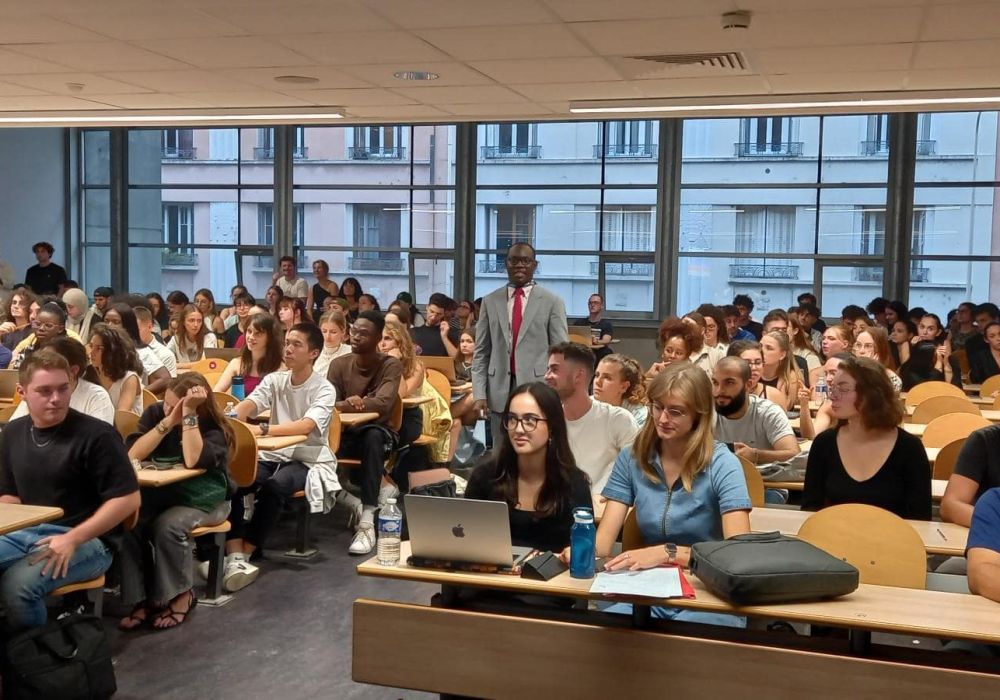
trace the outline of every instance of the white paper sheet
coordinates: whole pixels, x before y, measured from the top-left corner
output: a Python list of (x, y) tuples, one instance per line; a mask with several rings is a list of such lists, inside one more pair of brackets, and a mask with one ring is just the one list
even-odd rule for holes
[(590, 592), (608, 595), (647, 596), (657, 598), (665, 598), (682, 597), (683, 593), (678, 569), (674, 567), (667, 568), (657, 568), (635, 571), (601, 572), (596, 574)]

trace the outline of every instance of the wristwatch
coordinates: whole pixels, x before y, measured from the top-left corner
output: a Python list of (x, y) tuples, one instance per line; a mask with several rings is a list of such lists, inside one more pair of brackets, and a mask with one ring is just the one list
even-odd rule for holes
[(668, 556), (667, 564), (672, 565), (676, 564), (677, 560), (677, 553), (678, 549), (676, 544), (668, 542), (664, 544), (664, 549)]
[(184, 427), (196, 427), (198, 424), (198, 419), (196, 414), (190, 414), (188, 415), (184, 415), (182, 419), (182, 423)]

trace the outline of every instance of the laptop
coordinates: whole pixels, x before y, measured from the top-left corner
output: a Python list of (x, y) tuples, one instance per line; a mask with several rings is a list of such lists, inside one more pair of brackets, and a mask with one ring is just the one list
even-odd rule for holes
[(206, 359), (219, 359), (228, 361), (240, 356), (242, 350), (238, 348), (204, 348), (204, 355)]
[(511, 547), (508, 507), (505, 502), (406, 494), (404, 500), (413, 558), (417, 560), (491, 565), (507, 569), (526, 557), (532, 550), (526, 547)]

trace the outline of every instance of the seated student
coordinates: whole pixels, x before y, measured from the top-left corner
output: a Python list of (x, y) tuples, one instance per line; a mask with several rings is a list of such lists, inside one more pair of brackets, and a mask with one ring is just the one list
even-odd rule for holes
[(87, 348), (90, 362), (96, 372), (101, 385), (108, 393), (115, 410), (129, 411), (141, 416), (143, 407), (141, 377), (143, 368), (132, 342), (122, 329), (102, 322), (93, 326)]
[(178, 464), (190, 469), (205, 469), (204, 474), (170, 485), (143, 490), (138, 526), (125, 535), (121, 554), (122, 600), (133, 609), (120, 623), (121, 630), (137, 629), (151, 618), (154, 629), (168, 629), (183, 623), (195, 602), (192, 571), (193, 541), (188, 535), (195, 527), (223, 523), (230, 511), (228, 466), (235, 437), (212, 398), (210, 388), (202, 375), (187, 373), (170, 381), (162, 401), (148, 407), (140, 419), (137, 432), (127, 437), (128, 455), (132, 460), (151, 460)]
[(72, 288), (63, 293), (62, 300), (66, 306), (67, 318), (66, 327), (67, 331), (75, 331), (83, 343), (89, 338), (90, 328), (94, 321), (94, 312), (90, 307), (89, 299), (84, 291), (77, 288)]
[(593, 386), (593, 399), (615, 406), (619, 406), (629, 411), (635, 420), (638, 428), (642, 427), (648, 418), (648, 407), (645, 396), (645, 381), (638, 361), (623, 354), (613, 353), (600, 360), (595, 371)]
[(697, 312), (689, 312), (681, 320), (691, 326), (693, 331), (692, 344), (692, 351), (688, 360), (708, 373), (710, 373), (719, 359), (723, 357), (725, 353), (718, 349), (710, 346), (705, 342), (705, 336), (707, 329), (705, 317)]
[(550, 346), (545, 382), (555, 390), (561, 400), (576, 464), (588, 475), (594, 496), (600, 494), (609, 476), (618, 454), (634, 440), (639, 428), (631, 413), (624, 408), (595, 400), (587, 394), (595, 366), (594, 355), (590, 348), (576, 343), (566, 342)]
[(761, 355), (763, 361), (759, 383), (774, 388), (780, 393), (776, 402), (785, 411), (789, 410), (793, 399), (797, 396), (799, 384), (803, 383), (796, 364), (794, 355), (791, 350), (788, 335), (784, 332), (779, 330), (764, 332), (760, 341)]
[[(45, 342), (39, 348), (50, 348), (66, 359), (69, 366), (71, 391), (70, 408), (108, 423), (114, 426), (116, 409), (107, 390), (101, 384), (96, 370), (88, 363), (87, 350), (79, 342), (66, 336), (58, 336)], [(22, 401), (17, 405), (10, 420), (28, 415), (28, 405)]]
[[(340, 487), (336, 472), (336, 458), (329, 449), (328, 434), (335, 398), (335, 391), (328, 381), (314, 372), (312, 366), (322, 347), (322, 334), (314, 324), (304, 322), (289, 329), (284, 340), (284, 359), (287, 370), (272, 372), (236, 407), (237, 420), (245, 421), (263, 411), (271, 410), (270, 422), (250, 426), (251, 431), (258, 436), (306, 436), (307, 440), (291, 447), (273, 451), (259, 451), (256, 483), (247, 489), (241, 489), (233, 499), (229, 520), (233, 526), (227, 538), (223, 586), (230, 592), (236, 592), (256, 580), (260, 570), (248, 561), (255, 551), (262, 550), (288, 498), (296, 492), (305, 489), (311, 512), (328, 512)], [(244, 496), (249, 493), (256, 493), (256, 504), (249, 522), (245, 521)]]
[[(452, 425), (448, 459), (449, 463), (454, 458), (459, 442), (463, 427), (470, 427), (475, 425), (479, 418), (479, 414), (474, 409), (473, 393), (469, 391), (463, 395), (453, 396), (451, 404)], [(461, 384), (471, 381), (473, 356), (475, 347), (476, 327), (473, 325), (462, 329), (460, 334), (459, 351), (454, 360), (456, 383)]]
[(592, 341), (592, 345), (600, 345), (595, 349), (595, 356), (598, 362), (613, 352), (609, 347), (613, 339), (614, 331), (612, 322), (603, 317), (604, 307), (604, 299), (602, 295), (595, 292), (588, 297), (588, 316), (572, 322), (571, 325), (578, 326), (590, 326), (591, 338), (598, 338)]
[(446, 309), (453, 300), (441, 293), (434, 293), (430, 297), (426, 307), (426, 318), (424, 326), (411, 328), (408, 331), (414, 344), (419, 350), (419, 354), (424, 356), (455, 357), (458, 351), (460, 336), (460, 330), (451, 328), (446, 318)]
[(687, 361), (692, 353), (697, 342), (695, 336), (697, 332), (692, 326), (675, 317), (668, 317), (660, 325), (658, 332), (658, 340), (661, 351), (660, 361), (653, 363), (646, 373), (646, 378), (652, 378), (670, 364), (677, 362)]
[(178, 330), (167, 343), (166, 348), (175, 358), (177, 369), (187, 369), (204, 358), (204, 348), (217, 348), (216, 336), (207, 329), (201, 310), (194, 305), (186, 305), (182, 311), (179, 318)]
[[(31, 321), (32, 332), (14, 348), (8, 367), (12, 369), (18, 369), (23, 361), (39, 346), (50, 339), (61, 336), (68, 336), (66, 325), (67, 315), (65, 309), (59, 305), (63, 302), (47, 301), (43, 298), (43, 303), (38, 309)], [(79, 342), (79, 336), (73, 332), (74, 341)]]
[(916, 336), (917, 332), (916, 326), (908, 319), (904, 317), (894, 322), (891, 327), (889, 336), (890, 342), (890, 352), (893, 357), (897, 370), (898, 375), (901, 371), (902, 366), (910, 359), (910, 352), (912, 345), (912, 339)]
[[(800, 422), (799, 431), (803, 438), (811, 439), (826, 430), (837, 421), (832, 414), (831, 402), (827, 400), (828, 396), (816, 394), (813, 389), (802, 385), (799, 389), (799, 418)], [(850, 357), (850, 353), (838, 353), (827, 360), (823, 366), (824, 379), (828, 387), (832, 386), (837, 370), (842, 362)], [(809, 405), (811, 401), (822, 401), (814, 417), (812, 414)]]
[(508, 504), (512, 545), (558, 552), (569, 546), (574, 507), (584, 507), (590, 509), (593, 505), (588, 477), (575, 463), (558, 395), (545, 384), (534, 382), (519, 386), (510, 395), (501, 419), (504, 429), (497, 437), (495, 449), (483, 457), (470, 476), (464, 498), (503, 501)]
[[(226, 329), (223, 335), (224, 347), (231, 348), (242, 347), (241, 340), (247, 324), (252, 316), (256, 302), (252, 296), (244, 291), (236, 294), (233, 300), (232, 312), (226, 322)], [(262, 308), (259, 313), (267, 313)]]
[(4, 438), (0, 447), (0, 502), (59, 507), (65, 512), (58, 520), (0, 535), (0, 596), (8, 626), (13, 629), (45, 625), (47, 616), (44, 598), (56, 588), (94, 578), (104, 573), (111, 564), (117, 536), (110, 532), (140, 507), (140, 496), (135, 474), (118, 433), (107, 423), (69, 408), (72, 381), (67, 360), (50, 348), (42, 348), (28, 356), (20, 370), (18, 392), (28, 406), (29, 416), (13, 420), (4, 428)]
[(786, 414), (778, 405), (749, 393), (747, 387), (750, 376), (750, 367), (746, 361), (735, 357), (727, 357), (720, 361), (713, 373), (712, 382), (716, 413), (714, 433), (717, 440), (734, 446), (734, 452), (756, 464), (787, 460), (799, 453), (800, 449)]
[(870, 359), (851, 357), (841, 363), (830, 389), (831, 411), (840, 424), (816, 436), (809, 454), (801, 503), (803, 510), (816, 511), (828, 506), (844, 503), (863, 503), (888, 510), (903, 518), (929, 520), (931, 515), (931, 472), (925, 449), (919, 439), (900, 428), (902, 410), (882, 366)]
[[(596, 556), (609, 556), (630, 508), (634, 506), (638, 527), (647, 546), (618, 554), (605, 565), (607, 570), (644, 569), (676, 563), (687, 568), (690, 561), (690, 546), (698, 542), (723, 539), (750, 532), (749, 512), (752, 506), (742, 469), (735, 455), (713, 437), (713, 406), (711, 385), (705, 372), (688, 363), (672, 365), (655, 377), (647, 388), (650, 404), (650, 418), (631, 446), (620, 452), (602, 494), (608, 501), (597, 531)], [(713, 613), (696, 612), (658, 606), (653, 608), (653, 617), (730, 626), (745, 626), (745, 618)]]
[(306, 310), (304, 302), (299, 298), (285, 296), (278, 303), (277, 317), (282, 330), (286, 331), (295, 325), (305, 322), (311, 322)]
[[(156, 357), (159, 362), (166, 368), (172, 378), (177, 376), (177, 360), (173, 352), (168, 349), (155, 335), (153, 331), (153, 320), (151, 311), (145, 306), (138, 305), (133, 307), (139, 331), (140, 341), (148, 347)], [(180, 315), (188, 304), (170, 318), (175, 327), (172, 337), (184, 333), (184, 329), (180, 324)]]
[(143, 386), (155, 394), (162, 393), (171, 377), (168, 370), (154, 352), (141, 340), (137, 320), (133, 309), (124, 303), (116, 303), (105, 312), (105, 323), (111, 326), (121, 328), (130, 338), (141, 363), (142, 370), (141, 379)]
[[(167, 296), (168, 323), (167, 327), (162, 329), (162, 336), (167, 339), (176, 332), (180, 314), (184, 307), (191, 303), (187, 294), (179, 290), (175, 290), (170, 292)], [(142, 308), (148, 308), (143, 304), (139, 304)]]
[(718, 359), (724, 356), (729, 344), (729, 338), (725, 331), (726, 325), (722, 308), (711, 304), (702, 304), (695, 310), (704, 317), (705, 325), (704, 341), (707, 348), (713, 348), (719, 351)]
[[(235, 302), (236, 298), (244, 294), (248, 294), (247, 288), (243, 285), (237, 285), (232, 286), (230, 296), (231, 306), (224, 308), (219, 315), (223, 322), (224, 332), (229, 330), (237, 321)], [(254, 303), (251, 296), (251, 302), (248, 307)]]
[(276, 319), (268, 314), (260, 313), (248, 318), (245, 335), (245, 343), (239, 356), (231, 360), (216, 383), (213, 390), (219, 392), (229, 392), (234, 377), (242, 377), (244, 385), (244, 395), (248, 396), (267, 375), (282, 368), (282, 343)]
[(31, 305), (35, 300), (35, 295), (27, 287), (20, 287), (12, 292), (4, 309), (4, 321), (0, 326), (0, 336), (3, 340), (3, 346), (11, 352), (25, 338), (32, 332), (30, 316)]
[(314, 364), (314, 371), (325, 377), (330, 363), (332, 360), (351, 352), (350, 345), (346, 341), (348, 329), (346, 317), (339, 309), (324, 313), (320, 318), (318, 324), (323, 335), (324, 341), (323, 349)]
[(968, 584), (971, 593), (985, 597), (1000, 603), (1000, 488), (994, 488), (984, 493), (976, 504), (967, 543), (966, 555), (968, 562)]
[(990, 346), (985, 335), (988, 326), (993, 323), (1000, 323), (1000, 309), (997, 305), (990, 302), (986, 302), (976, 306), (974, 310), (974, 316), (977, 333), (966, 340), (965, 349), (971, 364), (973, 356), (989, 350)]
[(203, 323), (208, 333), (215, 334), (219, 334), (223, 333), (225, 329), (223, 321), (219, 316), (218, 312), (212, 291), (206, 288), (201, 288), (195, 294), (193, 304), (203, 315)]
[(945, 375), (935, 367), (937, 356), (937, 347), (933, 342), (922, 341), (910, 346), (910, 358), (900, 367), (899, 374), (903, 391), (908, 392), (915, 386), (928, 381), (945, 381)]
[(951, 344), (938, 316), (931, 313), (924, 313), (917, 325), (918, 333), (916, 342), (931, 342), (935, 344), (934, 370), (942, 375), (944, 381), (954, 384), (957, 388), (962, 388), (961, 370), (957, 358), (953, 356)]
[(762, 384), (760, 381), (764, 362), (760, 344), (756, 341), (735, 341), (728, 346), (727, 357), (735, 357), (745, 360), (750, 368), (751, 375), (747, 385), (748, 393), (766, 399), (780, 406), (782, 395), (775, 387)]
[(388, 424), (395, 402), (399, 400), (402, 366), (399, 360), (378, 351), (385, 323), (380, 312), (360, 312), (350, 331), (351, 352), (331, 362), (327, 376), (338, 397), (336, 409), (343, 413), (373, 412), (379, 415), (374, 421), (345, 429), (342, 434), (340, 452), (341, 456), (360, 458), (361, 468), (352, 472), (360, 478), (361, 500), (343, 490), (338, 498), (354, 511), (351, 521), (356, 527), (355, 536), (349, 548), (351, 554), (369, 554), (375, 547), (374, 513), (378, 507), (386, 458), (397, 444), (398, 435)]
[[(990, 377), (1000, 374), (1000, 323), (992, 321), (985, 326), (983, 333), (986, 343), (986, 347), (977, 351), (969, 356), (970, 370), (969, 375), (972, 383), (981, 383)], [(967, 348), (972, 344), (967, 343)]]
[(891, 353), (888, 335), (885, 329), (880, 326), (871, 326), (860, 330), (856, 335), (853, 350), (856, 357), (867, 357), (876, 361), (885, 368), (886, 375), (898, 396), (902, 388), (902, 381), (894, 370), (895, 368), (894, 359)]
[(966, 439), (960, 451), (943, 497), (941, 502), (940, 511), (942, 520), (969, 527), (972, 521), (973, 509), (977, 501), (989, 490), (1000, 486), (1000, 423), (974, 431)]

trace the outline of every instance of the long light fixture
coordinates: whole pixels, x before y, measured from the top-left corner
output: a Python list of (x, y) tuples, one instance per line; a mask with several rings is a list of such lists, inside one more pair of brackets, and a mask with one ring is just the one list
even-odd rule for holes
[(177, 124), (211, 126), (221, 126), (248, 123), (274, 123), (319, 124), (344, 118), (344, 109), (339, 107), (300, 108), (291, 113), (288, 109), (248, 109), (225, 111), (214, 109), (190, 109), (163, 111), (153, 110), (103, 110), (63, 112), (0, 112), (0, 126), (102, 126), (125, 125), (168, 126)]
[(758, 113), (786, 114), (793, 113), (853, 113), (878, 111), (891, 112), (916, 111), (927, 109), (939, 111), (953, 111), (996, 108), (1000, 103), (1000, 90), (985, 91), (942, 91), (814, 94), (675, 98), (659, 98), (632, 100), (596, 100), (571, 102), (569, 112), (576, 114), (682, 114), (691, 116)]

